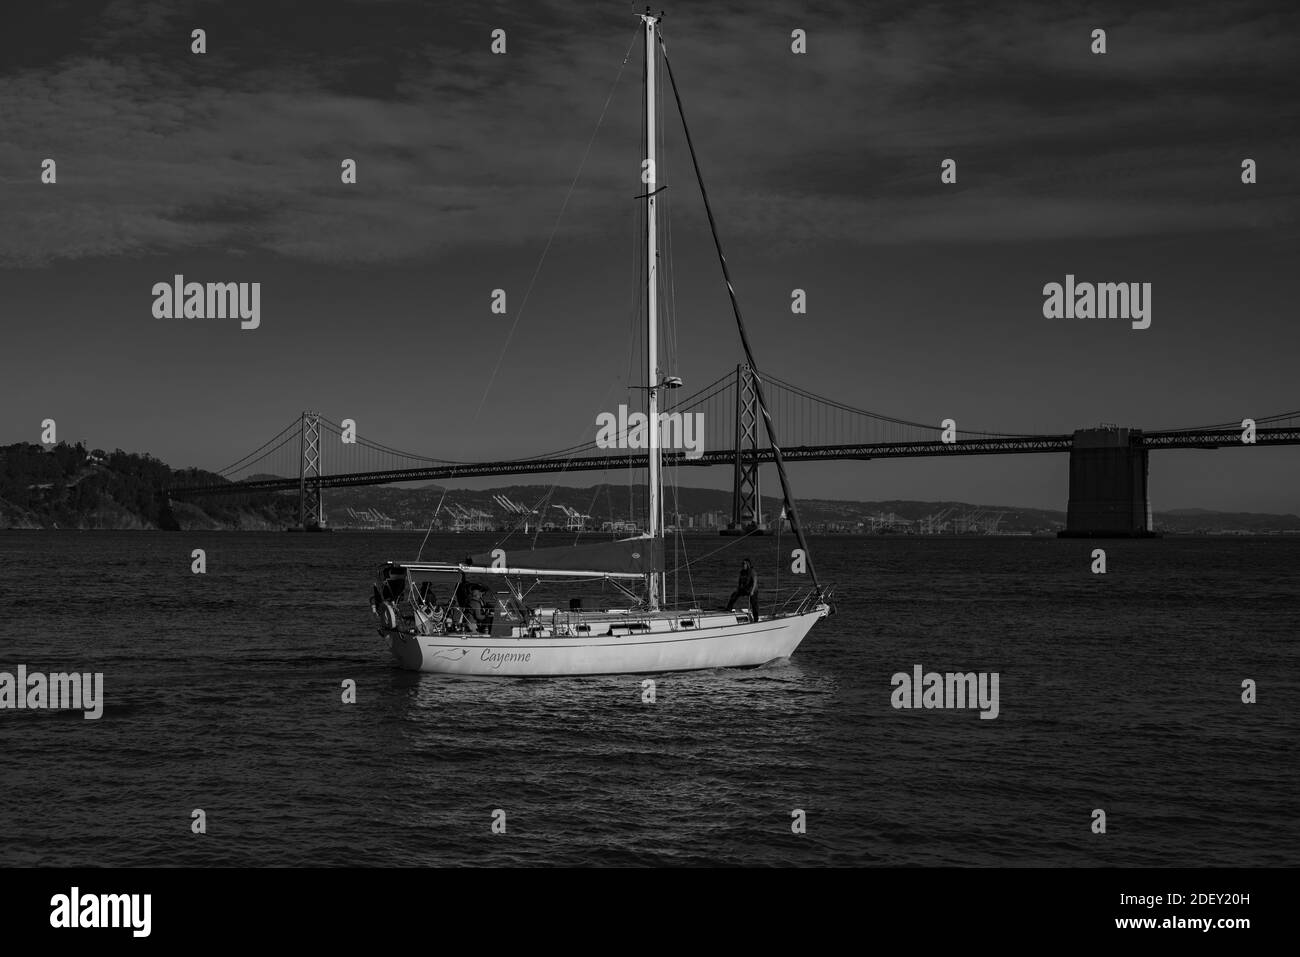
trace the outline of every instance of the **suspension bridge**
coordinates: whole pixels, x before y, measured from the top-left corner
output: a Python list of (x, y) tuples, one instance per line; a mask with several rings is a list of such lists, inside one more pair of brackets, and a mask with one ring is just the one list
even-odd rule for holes
[[(768, 374), (761, 379), (769, 414), (785, 461), (821, 461), (999, 454), (1068, 453), (1071, 458), (1067, 535), (1149, 535), (1151, 526), (1147, 481), (1149, 451), (1165, 449), (1221, 449), (1300, 444), (1300, 411), (1193, 427), (1153, 430), (1107, 426), (1058, 434), (1031, 434), (963, 429), (949, 420), (936, 425), (887, 416), (827, 398)], [(326, 527), (325, 488), (494, 476), (647, 468), (646, 452), (609, 452), (592, 441), (542, 454), (483, 462), (458, 462), (401, 450), (364, 438), (348, 420), (340, 424), (317, 412), (304, 412), (263, 444), (219, 472), (220, 481), (169, 488), (171, 498), (184, 499), (268, 492), (296, 492), (301, 527)], [(688, 467), (730, 466), (733, 470), (733, 516), (727, 531), (738, 535), (763, 530), (758, 466), (776, 458), (761, 421), (752, 369), (742, 365), (682, 400), (665, 403), (663, 415), (698, 416), (705, 436), (727, 436), (729, 441), (695, 454), (667, 448), (662, 453), (665, 466)]]

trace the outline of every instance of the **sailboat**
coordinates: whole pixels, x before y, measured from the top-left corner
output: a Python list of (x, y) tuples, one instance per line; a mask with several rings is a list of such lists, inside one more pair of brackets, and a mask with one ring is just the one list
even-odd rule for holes
[[(398, 665), (409, 670), (465, 675), (518, 677), (648, 673), (756, 666), (790, 657), (817, 621), (832, 614), (831, 589), (818, 581), (785, 473), (784, 463), (734, 291), (659, 25), (661, 16), (639, 15), (644, 42), (645, 144), (648, 152), (637, 198), (646, 202), (646, 442), (648, 454), (647, 533), (632, 538), (559, 548), (501, 549), (455, 561), (385, 563), (372, 586), (371, 609)], [(794, 564), (807, 579), (767, 615), (755, 603), (737, 610), (669, 599), (665, 564), (659, 391), (680, 385), (680, 379), (663, 375), (658, 363), (657, 294), (658, 277), (656, 139), (656, 70), (661, 59), (667, 71), (739, 332), (781, 482), (788, 517), (800, 550)], [(595, 602), (583, 593), (597, 591)]]

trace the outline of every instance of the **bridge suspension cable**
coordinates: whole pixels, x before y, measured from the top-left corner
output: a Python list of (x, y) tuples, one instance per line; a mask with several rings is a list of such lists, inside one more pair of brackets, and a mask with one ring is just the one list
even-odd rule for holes
[[(763, 378), (782, 389), (808, 400), (842, 411), (901, 426), (941, 432), (941, 427), (933, 423), (922, 423), (886, 415), (855, 407), (814, 393), (772, 375), (764, 373)], [(958, 434), (992, 437), (1036, 437), (1039, 433), (1022, 433), (999, 431), (987, 431), (972, 429), (956, 428)]]
[[(1238, 420), (1208, 425), (1145, 430), (1155, 432), (1188, 432), (1236, 430), (1242, 429), (1242, 421)], [(1289, 423), (1293, 420), (1300, 418), (1300, 410), (1256, 418), (1255, 421), (1257, 428), (1282, 422)]]
[[(219, 475), (226, 476), (234, 472), (243, 470), (258, 461), (262, 460), (273, 454), (290, 440), (299, 436), (300, 420), (296, 419), (260, 447), (249, 453), (234, 463), (218, 471)], [(274, 448), (268, 448), (278, 441)]]

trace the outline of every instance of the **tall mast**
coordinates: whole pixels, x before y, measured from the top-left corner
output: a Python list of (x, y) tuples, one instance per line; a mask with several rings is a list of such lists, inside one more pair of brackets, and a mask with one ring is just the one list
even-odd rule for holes
[[(649, 531), (652, 541), (652, 555), (657, 540), (663, 535), (660, 499), (661, 457), (658, 412), (659, 371), (657, 365), (657, 218), (655, 193), (657, 176), (656, 149), (655, 65), (656, 49), (656, 17), (641, 14), (645, 27), (645, 105), (647, 154), (643, 175), (647, 204), (647, 415), (649, 488)], [(661, 573), (655, 568), (648, 577), (648, 603), (652, 612), (660, 606)]]

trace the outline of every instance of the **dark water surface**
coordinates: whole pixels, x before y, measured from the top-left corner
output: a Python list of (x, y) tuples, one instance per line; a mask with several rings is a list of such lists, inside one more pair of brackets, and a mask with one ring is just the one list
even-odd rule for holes
[[(368, 614), (369, 579), (378, 561), (412, 558), (423, 536), (399, 534), (0, 532), (0, 670), (104, 672), (104, 713), (96, 722), (73, 712), (0, 710), (0, 865), (435, 865), (466, 864), (1295, 865), (1300, 859), (1300, 651), (1300, 541), (1265, 538), (1106, 542), (1108, 575), (1089, 573), (1091, 542), (1026, 539), (827, 538), (813, 541), (820, 574), (839, 583), (839, 615), (819, 624), (790, 661), (758, 669), (657, 676), (657, 703), (642, 704), (640, 676), (534, 680), (448, 678), (397, 671)], [(917, 664), (934, 671), (998, 671), (1001, 715), (980, 721), (977, 711), (893, 710), (890, 677)], [(727, 591), (743, 549), (770, 583), (775, 542), (736, 545), (703, 561), (695, 585)], [(454, 558), (492, 541), (490, 537), (432, 539), (424, 557)], [(207, 550), (207, 575), (191, 574), (191, 549)], [(693, 555), (722, 547), (723, 539), (691, 538)], [(793, 808), (807, 812), (807, 835), (790, 833)], [(1242, 680), (1258, 682), (1258, 704), (1241, 703)], [(1107, 811), (1107, 834), (1090, 832), (1092, 809)], [(190, 833), (192, 809), (206, 811), (207, 834)], [(357, 704), (341, 704), (341, 681), (356, 681)], [(506, 810), (506, 834), (490, 832), (495, 808)]]

